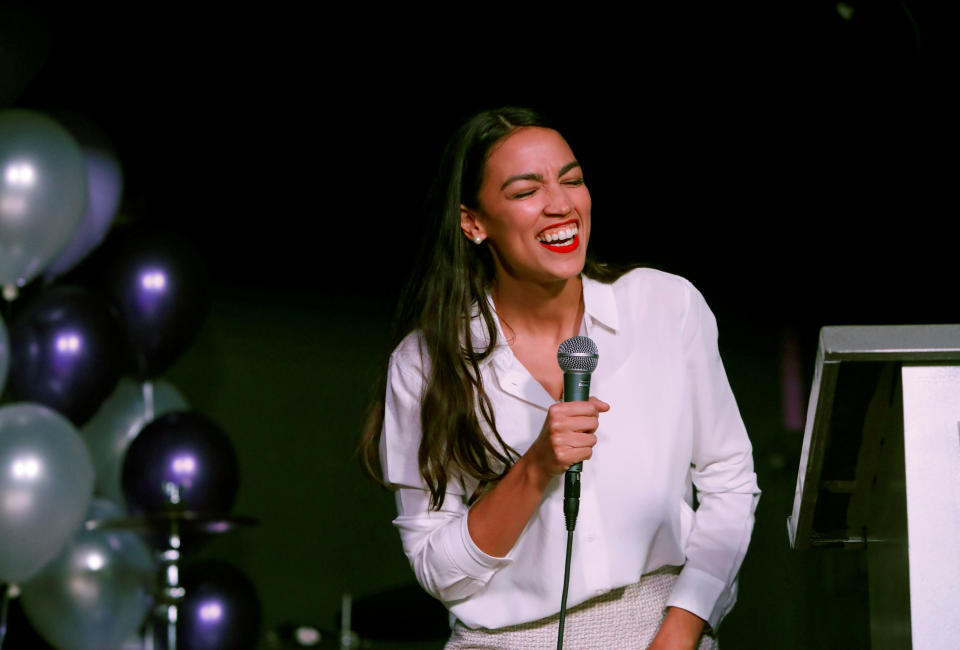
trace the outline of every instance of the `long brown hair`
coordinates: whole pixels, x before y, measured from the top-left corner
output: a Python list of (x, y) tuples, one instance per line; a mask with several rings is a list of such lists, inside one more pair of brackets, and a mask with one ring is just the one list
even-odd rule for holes
[[(519, 455), (502, 440), (496, 426), (494, 410), (484, 389), (478, 363), (491, 354), (497, 343), (497, 322), (485, 295), (495, 279), (493, 260), (488, 246), (471, 244), (460, 229), (460, 206), (476, 207), (486, 161), (492, 147), (518, 128), (534, 126), (552, 128), (540, 114), (528, 108), (507, 107), (483, 111), (465, 122), (448, 143), (427, 204), (431, 224), (425, 231), (427, 239), (400, 301), (395, 325), (394, 346), (408, 334), (419, 329), (431, 368), (421, 406), (421, 439), (418, 455), (419, 470), (430, 492), (433, 509), (441, 508), (451, 471), (459, 471), (477, 480), (479, 487), (471, 497), (473, 501), (506, 472)], [(357, 451), (365, 470), (381, 484), (379, 444), (383, 424), (387, 369), (383, 370)], [(623, 272), (593, 262), (589, 257), (583, 272), (590, 277), (610, 283)], [(470, 327), (473, 314), (481, 318), (487, 333), (484, 346), (477, 351)], [(478, 413), (492, 433), (492, 439), (484, 433)]]

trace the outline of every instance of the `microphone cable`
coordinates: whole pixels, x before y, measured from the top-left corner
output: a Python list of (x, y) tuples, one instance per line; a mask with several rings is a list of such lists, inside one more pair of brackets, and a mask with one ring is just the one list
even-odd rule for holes
[(558, 631), (557, 650), (562, 650), (570, 572), (574, 531), (579, 508), (580, 486), (580, 470), (574, 471), (572, 468), (565, 473), (564, 500), (564, 515), (566, 524), (567, 534), (564, 574), (561, 605)]

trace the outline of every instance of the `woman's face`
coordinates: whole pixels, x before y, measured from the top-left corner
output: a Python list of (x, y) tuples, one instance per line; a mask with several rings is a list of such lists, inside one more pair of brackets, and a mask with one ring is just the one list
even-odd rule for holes
[(567, 143), (557, 131), (539, 127), (525, 127), (514, 131), (492, 149), (488, 156), (476, 208), (461, 207), (461, 227), (470, 239), (480, 236), (491, 246), (499, 274), (506, 273), (518, 279), (542, 283), (568, 279), (577, 276), (583, 268), (590, 229), (591, 200), (580, 167)]

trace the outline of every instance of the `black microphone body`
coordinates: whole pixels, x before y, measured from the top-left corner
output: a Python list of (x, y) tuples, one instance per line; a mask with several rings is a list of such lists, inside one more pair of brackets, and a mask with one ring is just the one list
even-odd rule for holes
[[(564, 372), (563, 385), (563, 402), (586, 401), (589, 399), (591, 379), (591, 372), (577, 371), (572, 370)], [(571, 466), (567, 471), (570, 472), (578, 472), (582, 471), (582, 461)]]
[[(595, 343), (587, 337), (575, 336), (562, 342), (558, 351), (558, 362), (564, 374), (563, 385), (563, 402), (587, 401), (589, 397), (592, 372), (597, 367), (598, 353)], [(579, 509), (580, 487), (580, 474), (582, 470), (582, 461), (573, 465), (565, 472), (564, 491), (564, 512), (567, 531), (574, 530)]]

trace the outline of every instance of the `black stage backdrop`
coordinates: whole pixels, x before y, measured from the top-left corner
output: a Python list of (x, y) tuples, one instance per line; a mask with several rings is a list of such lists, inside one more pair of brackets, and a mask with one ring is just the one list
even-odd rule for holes
[[(800, 436), (784, 419), (780, 379), (783, 350), (800, 349), (802, 379), (809, 385), (817, 330), (827, 324), (956, 322), (954, 200), (948, 193), (956, 136), (945, 76), (947, 22), (925, 1), (863, 3), (797, 2), (761, 7), (572, 11), (552, 6), (500, 9), (472, 15), (405, 10), (316, 10), (266, 5), (251, 9), (66, 10), (8, 3), (0, 11), (0, 106), (83, 114), (112, 139), (126, 176), (121, 218), (184, 232), (203, 253), (214, 287), (209, 317), (197, 341), (167, 374), (195, 408), (218, 421), (234, 440), (242, 467), (237, 512), (261, 518), (261, 526), (217, 539), (201, 551), (234, 562), (252, 577), (263, 601), (265, 633), (290, 620), (332, 628), (343, 592), (370, 598), (413, 580), (392, 530), (392, 499), (364, 480), (351, 456), (367, 397), (388, 345), (387, 324), (422, 230), (419, 212), (446, 138), (462, 117), (488, 106), (528, 103), (555, 117), (582, 162), (594, 202), (592, 248), (602, 260), (645, 263), (689, 277), (702, 290), (719, 318), (722, 351), (756, 448), (763, 496), (753, 548), (744, 567), (741, 602), (727, 625), (727, 647), (825, 647), (864, 639), (865, 603), (856, 559), (790, 554), (782, 525), (792, 499)], [(395, 602), (376, 611), (382, 623)], [(860, 625), (845, 631), (844, 616)]]

